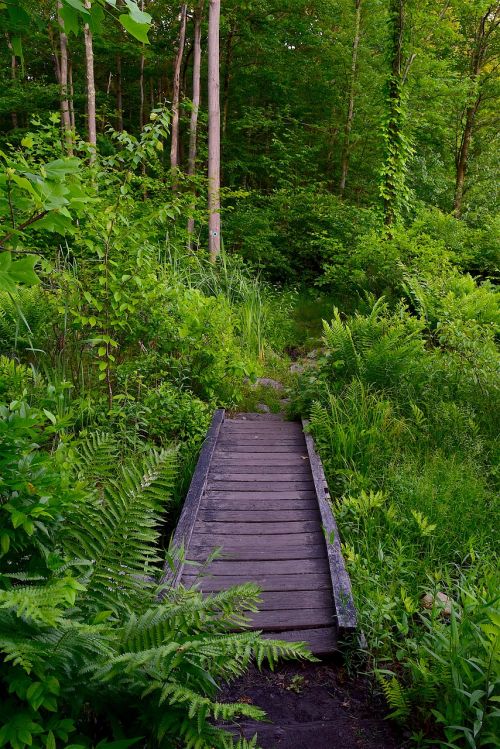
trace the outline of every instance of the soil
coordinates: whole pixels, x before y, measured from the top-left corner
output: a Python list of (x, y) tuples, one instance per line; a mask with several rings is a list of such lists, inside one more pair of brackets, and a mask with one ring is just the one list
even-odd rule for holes
[(268, 722), (243, 721), (231, 731), (236, 735), (250, 738), (257, 732), (259, 746), (263, 749), (402, 749), (404, 743), (396, 728), (385, 719), (387, 708), (380, 699), (373, 695), (370, 680), (365, 677), (350, 678), (342, 665), (332, 658), (318, 663), (282, 665), (273, 672), (264, 669), (260, 672), (255, 666), (242, 677), (225, 688), (218, 698), (223, 701), (238, 701), (256, 705), (264, 709), (268, 717)]

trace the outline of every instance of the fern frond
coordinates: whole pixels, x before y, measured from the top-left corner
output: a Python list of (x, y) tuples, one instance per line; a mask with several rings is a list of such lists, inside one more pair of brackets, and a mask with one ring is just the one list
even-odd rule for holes
[(70, 520), (65, 542), (66, 550), (78, 558), (84, 558), (92, 561), (92, 565), (86, 575), (86, 587), (85, 601), (100, 607), (106, 606), (113, 610), (127, 605), (135, 596), (137, 601), (146, 588), (152, 584), (147, 581), (148, 570), (160, 560), (156, 548), (159, 533), (158, 528), (163, 507), (170, 497), (174, 474), (175, 452), (171, 450), (153, 451), (146, 457), (142, 466), (133, 466), (122, 468), (120, 478), (106, 484), (103, 500), (80, 508)]

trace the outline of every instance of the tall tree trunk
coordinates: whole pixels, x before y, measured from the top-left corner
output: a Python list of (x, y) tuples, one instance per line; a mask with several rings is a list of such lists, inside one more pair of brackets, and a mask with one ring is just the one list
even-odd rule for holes
[(220, 0), (210, 0), (209, 7), (208, 42), (208, 200), (209, 222), (209, 249), (211, 262), (215, 262), (220, 252), (221, 245), (220, 226), (220, 83), (219, 54)]
[(58, 20), (60, 32), (60, 58), (59, 62), (60, 84), (61, 110), (61, 115), (65, 141), (66, 148), (69, 154), (73, 155), (73, 136), (71, 127), (70, 110), (68, 96), (68, 47), (67, 36), (64, 30), (64, 22), (60, 14), (62, 6), (62, 2), (58, 0), (57, 8), (58, 10)]
[(391, 46), (391, 74), (389, 78), (388, 93), (388, 111), (386, 129), (386, 155), (384, 169), (384, 182), (383, 191), (385, 224), (390, 227), (395, 223), (398, 213), (399, 194), (403, 177), (404, 159), (402, 137), (403, 120), (402, 115), (402, 103), (403, 83), (402, 78), (403, 62), (404, 0), (390, 0)]
[(357, 70), (358, 49), (360, 40), (361, 12), (362, 4), (362, 0), (355, 0), (355, 25), (352, 49), (351, 66), (351, 72), (349, 88), (349, 95), (348, 108), (344, 131), (344, 138), (341, 159), (341, 174), (339, 186), (339, 193), (342, 198), (345, 189), (350, 157), (350, 139), (354, 115), (355, 89)]
[(179, 147), (179, 116), (180, 86), (181, 68), (184, 50), (186, 29), (187, 11), (187, 4), (184, 3), (181, 7), (180, 20), (180, 25), (177, 51), (174, 66), (172, 101), (171, 141), (170, 159), (171, 169), (174, 170), (178, 167)]
[(455, 217), (461, 217), (465, 183), (470, 149), (476, 121), (476, 117), (482, 101), (481, 78), (486, 59), (491, 37), (497, 29), (500, 23), (500, 5), (496, 3), (490, 6), (482, 16), (476, 29), (470, 64), (470, 79), (471, 87), (476, 93), (474, 100), (466, 107), (463, 120), (464, 124), (456, 159), (456, 177), (453, 209)]
[[(88, 129), (88, 141), (91, 147), (91, 162), (95, 160), (96, 150), (96, 99), (94, 75), (94, 65), (93, 42), (92, 32), (87, 22), (84, 26), (85, 58), (86, 62), (87, 105)], [(85, 8), (91, 8), (91, 0), (85, 0)]]
[(122, 82), (122, 60), (120, 55), (117, 55), (116, 60), (116, 100), (117, 122), (117, 130), (122, 133), (123, 130), (123, 105)]
[[(201, 28), (204, 0), (201, 0), (195, 12), (194, 21), (193, 58), (192, 87), (192, 106), (189, 131), (189, 136), (188, 175), (194, 177), (196, 170), (198, 116), (201, 97), (200, 92), (201, 56)], [(188, 248), (192, 249), (192, 240), (194, 233), (194, 217), (188, 218)]]

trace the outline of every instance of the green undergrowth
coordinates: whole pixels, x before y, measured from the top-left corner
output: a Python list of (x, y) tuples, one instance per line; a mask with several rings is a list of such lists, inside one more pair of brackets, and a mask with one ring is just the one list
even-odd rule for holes
[(408, 301), (390, 305), (383, 299), (373, 302), (368, 312), (343, 317), (337, 310), (332, 320), (324, 323), (323, 352), (318, 369), (306, 371), (299, 380), (294, 401), (295, 410), (310, 415), (312, 430), (325, 467), (361, 625), (367, 641), (365, 655), (389, 703), (392, 717), (411, 726), (413, 743), (418, 746), (491, 747), (498, 745), (498, 702), (500, 698), (500, 623), (498, 558), (500, 518), (498, 498), (498, 353), (494, 342), (499, 329), (498, 296), (494, 288), (453, 274), (447, 277), (407, 277), (404, 286)]

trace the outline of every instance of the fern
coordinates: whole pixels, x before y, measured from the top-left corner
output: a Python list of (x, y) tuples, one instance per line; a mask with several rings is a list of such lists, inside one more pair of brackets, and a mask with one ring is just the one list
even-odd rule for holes
[(381, 677), (381, 683), (384, 694), (388, 704), (391, 709), (390, 717), (404, 722), (408, 717), (410, 713), (410, 704), (405, 689), (400, 683), (394, 675), (389, 678)]
[(163, 450), (159, 452), (152, 451), (140, 467), (122, 467), (120, 478), (107, 483), (102, 497), (90, 504), (79, 508), (74, 516), (70, 517), (64, 545), (68, 552), (78, 558), (85, 558), (92, 561), (90, 571), (85, 574), (86, 593), (85, 598), (88, 606), (107, 606), (113, 610), (131, 603), (133, 598), (139, 598), (149, 584), (147, 580), (148, 573), (159, 560), (156, 548), (161, 512), (170, 495), (174, 475), (175, 455), (173, 451)]

